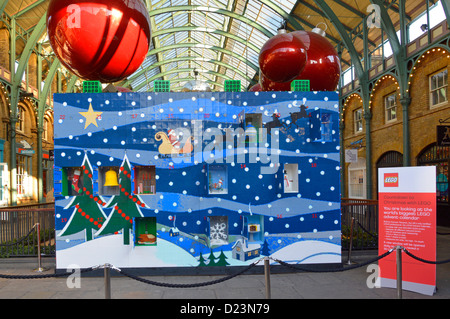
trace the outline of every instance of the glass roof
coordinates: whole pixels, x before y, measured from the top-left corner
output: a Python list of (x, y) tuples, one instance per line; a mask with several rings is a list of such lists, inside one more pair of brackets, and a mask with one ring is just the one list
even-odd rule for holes
[[(359, 75), (355, 71), (355, 61), (360, 62), (364, 55), (364, 50), (368, 50), (372, 68), (382, 60), (381, 48), (392, 48), (387, 34), (393, 31), (384, 27), (369, 27), (365, 44), (362, 26), (365, 19), (372, 16), (369, 9), (373, 4), (372, 0), (213, 0), (142, 0), (146, 5), (149, 12), (152, 33), (151, 46), (146, 60), (133, 75), (114, 85), (128, 87), (136, 91), (151, 91), (155, 80), (162, 79), (171, 81), (172, 90), (181, 89), (186, 82), (196, 79), (206, 81), (213, 90), (222, 91), (224, 79), (241, 79), (242, 90), (246, 90), (259, 80), (258, 61), (259, 52), (264, 43), (275, 34), (280, 26), (285, 25), (288, 31), (299, 30), (311, 30), (317, 26), (326, 27), (326, 37), (340, 53), (340, 60), (344, 80), (348, 74), (354, 74), (350, 81)], [(410, 41), (424, 35), (423, 24), (427, 24), (430, 30), (447, 17), (443, 8), (444, 1), (407, 0), (403, 2), (404, 12), (400, 9), (400, 1), (384, 1), (387, 16), (397, 32), (402, 18), (407, 24)], [(46, 13), (50, 0), (0, 0), (0, 14), (7, 25), (15, 17), (17, 33), (16, 52), (22, 52), (26, 46), (22, 36), (31, 33), (41, 19)], [(52, 52), (46, 32), (39, 39), (45, 57), (51, 59)], [(428, 6), (430, 10), (431, 22), (426, 19)], [(69, 72), (62, 67), (64, 75)], [(385, 49), (383, 55), (390, 51)]]
[(223, 90), (223, 82), (229, 79), (241, 81), (242, 90), (245, 90), (254, 83), (252, 79), (258, 71), (258, 60), (259, 50), (268, 39), (277, 33), (277, 29), (283, 24), (284, 18), (278, 13), (280, 9), (289, 15), (297, 1), (222, 0), (145, 0), (149, 10), (152, 30), (152, 44), (146, 59), (140, 68), (126, 80), (126, 85), (131, 85), (134, 91), (152, 91), (154, 80), (170, 80), (172, 91), (181, 90), (186, 83), (194, 79), (202, 80), (208, 82), (212, 90)]

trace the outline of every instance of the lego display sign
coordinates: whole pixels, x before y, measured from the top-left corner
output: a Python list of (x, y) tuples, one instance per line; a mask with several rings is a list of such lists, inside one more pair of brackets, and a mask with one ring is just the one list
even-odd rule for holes
[[(427, 260), (436, 260), (436, 170), (434, 166), (410, 167), (382, 168), (378, 169), (379, 201), (379, 249), (380, 255), (397, 246), (402, 246), (414, 255)], [(424, 263), (416, 260), (405, 254), (402, 261), (403, 280), (402, 285), (404, 289), (430, 295), (434, 294), (436, 282), (436, 265)], [(396, 259), (395, 254), (391, 254), (379, 261), (380, 271), (380, 285), (387, 287), (396, 287)]]
[(333, 92), (129, 93), (83, 93), (54, 95), (55, 125), (55, 167), (54, 172), (57, 269), (64, 269), (73, 264), (85, 268), (106, 263), (119, 267), (144, 268), (160, 267), (239, 266), (249, 265), (263, 256), (269, 256), (292, 263), (327, 264), (341, 264), (341, 254), (339, 134), (338, 94)]

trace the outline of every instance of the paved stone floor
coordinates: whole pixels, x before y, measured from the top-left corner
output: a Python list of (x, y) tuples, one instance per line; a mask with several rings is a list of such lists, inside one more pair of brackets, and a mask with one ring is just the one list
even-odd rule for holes
[[(368, 288), (367, 283), (368, 278), (371, 273), (367, 271), (367, 265), (355, 269), (339, 272), (304, 272), (271, 274), (270, 278), (272, 299), (397, 299), (397, 290), (390, 288)], [(111, 270), (111, 299), (176, 299), (180, 300), (209, 299), (235, 300), (254, 299), (266, 299), (266, 291), (265, 278), (263, 274), (244, 274), (218, 284), (195, 288), (175, 288), (161, 287), (144, 283), (128, 277), (114, 275), (115, 270)], [(103, 276), (97, 277), (80, 277), (80, 288), (68, 288), (67, 277), (57, 277), (34, 279), (20, 279), (0, 278), (0, 299), (105, 299), (105, 281)], [(37, 260), (28, 258), (0, 259), (0, 275), (31, 275), (54, 274), (54, 258), (43, 258), (43, 266), (49, 270), (39, 273), (34, 270), (37, 266)], [(437, 265), (437, 291), (432, 297), (404, 290), (402, 299), (450, 299), (450, 263)], [(227, 276), (146, 276), (142, 278), (163, 283), (197, 283), (210, 281)], [(450, 235), (437, 235), (437, 260), (450, 259)], [(363, 255), (355, 253), (351, 260), (357, 263), (362, 263), (377, 256), (377, 251)], [(450, 233), (450, 228), (438, 228), (440, 232)], [(343, 264), (347, 263), (345, 254), (343, 254)]]

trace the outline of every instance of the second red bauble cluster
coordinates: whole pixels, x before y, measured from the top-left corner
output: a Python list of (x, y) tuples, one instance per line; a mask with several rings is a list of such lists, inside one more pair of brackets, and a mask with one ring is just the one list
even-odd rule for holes
[(295, 80), (310, 80), (310, 91), (334, 91), (337, 87), (340, 75), (340, 61), (336, 50), (328, 40), (314, 29), (313, 31), (296, 31), (288, 33), (284, 30), (280, 30), (278, 34), (268, 40), (261, 49), (259, 57), (260, 75), (260, 82), (251, 88), (250, 91), (291, 91), (291, 82)]

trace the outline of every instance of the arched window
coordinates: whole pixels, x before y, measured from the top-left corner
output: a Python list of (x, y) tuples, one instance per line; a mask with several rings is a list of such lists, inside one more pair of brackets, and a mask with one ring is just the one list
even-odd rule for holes
[(376, 164), (377, 169), (383, 167), (398, 167), (403, 166), (403, 155), (400, 153), (396, 151), (389, 151), (385, 153), (379, 158), (379, 159)]
[(378, 170), (379, 168), (388, 167), (399, 167), (403, 166), (403, 156), (400, 152), (394, 151), (388, 151), (381, 156), (376, 163), (376, 173), (377, 179), (376, 177), (377, 188), (378, 190)]

